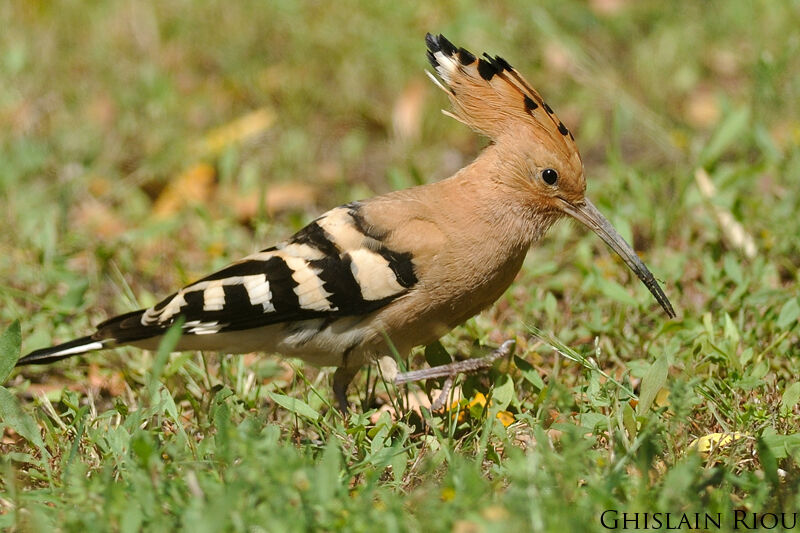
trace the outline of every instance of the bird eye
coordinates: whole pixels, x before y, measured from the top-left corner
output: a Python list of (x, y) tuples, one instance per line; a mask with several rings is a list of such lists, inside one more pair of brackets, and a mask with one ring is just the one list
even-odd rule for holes
[(559, 176), (557, 171), (551, 168), (547, 168), (542, 171), (542, 178), (546, 184), (551, 185), (555, 185), (557, 181)]

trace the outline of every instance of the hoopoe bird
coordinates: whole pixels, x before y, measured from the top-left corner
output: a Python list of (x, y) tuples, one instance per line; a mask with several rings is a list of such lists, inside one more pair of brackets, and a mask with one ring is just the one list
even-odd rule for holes
[(449, 96), (453, 111), (445, 113), (492, 140), (473, 162), (448, 179), (347, 204), (328, 211), (283, 242), (242, 259), (175, 292), (152, 307), (123, 314), (101, 323), (92, 335), (34, 351), (19, 360), (18, 365), (49, 363), (93, 351), (126, 345), (155, 350), (166, 331), (179, 318), (184, 321), (177, 350), (211, 350), (232, 353), (267, 352), (296, 357), (318, 366), (336, 366), (332, 387), (340, 410), (347, 410), (347, 386), (361, 367), (392, 351), (390, 346), (405, 355), (416, 346), (429, 344), (496, 301), (516, 278), (527, 252), (565, 214), (585, 224), (604, 240), (643, 282), (670, 318), (676, 316), (671, 304), (644, 263), (587, 198), (583, 165), (572, 134), (529, 83), (500, 56), (479, 58), (441, 36), (426, 35), (427, 56), (437, 76), (427, 74)]

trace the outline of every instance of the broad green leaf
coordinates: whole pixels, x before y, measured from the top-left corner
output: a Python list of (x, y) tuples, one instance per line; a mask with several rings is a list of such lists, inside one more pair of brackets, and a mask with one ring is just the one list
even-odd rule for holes
[(342, 464), (341, 452), (336, 439), (331, 439), (326, 445), (321, 458), (314, 471), (314, 478), (312, 484), (320, 499), (319, 501), (324, 501), (331, 494), (335, 494), (340, 483)]
[(143, 467), (148, 468), (153, 458), (157, 456), (159, 452), (154, 442), (151, 434), (143, 430), (140, 430), (134, 434), (130, 442), (130, 446), (134, 456), (138, 459), (140, 463)]
[[(762, 438), (758, 438), (756, 444), (756, 448), (758, 455), (764, 474), (765, 479), (770, 482), (773, 487), (777, 487), (779, 483), (778, 473), (777, 454), (773, 452), (772, 446)], [(786, 453), (784, 448), (783, 453)]]
[(759, 440), (769, 451), (775, 459), (781, 459), (785, 458), (791, 454), (795, 454), (800, 452), (800, 433), (786, 435), (772, 434), (768, 434), (764, 433)]
[(182, 328), (185, 318), (180, 316), (170, 327), (164, 335), (159, 344), (156, 354), (148, 379), (148, 388), (151, 399), (151, 403), (156, 403), (157, 398), (156, 395), (158, 384), (170, 353), (174, 350), (182, 334)]
[(0, 383), (4, 383), (13, 369), (20, 356), (21, 342), (21, 331), (19, 321), (15, 320), (0, 336)]
[(515, 364), (522, 373), (523, 377), (532, 384), (539, 390), (543, 389), (545, 385), (541, 377), (535, 367), (523, 359), (515, 355), (514, 360)]
[(633, 441), (636, 437), (638, 433), (638, 425), (636, 421), (635, 413), (628, 402), (625, 402), (622, 407), (622, 416), (623, 414), (622, 422), (630, 440)]
[(216, 432), (214, 436), (214, 441), (216, 449), (215, 454), (223, 461), (229, 461), (231, 458), (232, 440), (234, 431), (232, 429), (234, 425), (231, 420), (231, 413), (227, 402), (221, 400), (212, 410), (214, 427), (216, 427)]
[(47, 453), (43, 443), (39, 429), (32, 417), (21, 408), (15, 397), (7, 388), (0, 386), (0, 421), (11, 428), (30, 442), (37, 446), (42, 452)]
[(315, 421), (321, 417), (320, 413), (301, 400), (278, 393), (271, 392), (267, 394), (273, 401), (286, 409), (302, 417)]
[(578, 419), (580, 426), (593, 432), (598, 426), (602, 432), (608, 428), (608, 417), (602, 413), (594, 412), (588, 412), (586, 413), (582, 413), (578, 415)]
[(724, 265), (725, 272), (728, 276), (736, 285), (740, 285), (744, 283), (744, 279), (740, 262), (737, 256), (731, 253), (725, 255), (723, 263)]
[(798, 303), (798, 298), (790, 298), (782, 307), (776, 322), (779, 329), (787, 329), (794, 326), (797, 322), (800, 315), (800, 303)]
[(638, 304), (637, 300), (632, 296), (631, 296), (627, 290), (615, 281), (606, 279), (598, 276), (596, 279), (598, 287), (603, 294), (608, 297), (626, 305), (637, 306)]
[(665, 384), (668, 372), (668, 364), (666, 356), (662, 356), (655, 361), (653, 363), (647, 371), (642, 380), (637, 410), (639, 414), (646, 412), (652, 404), (658, 392)]
[(492, 408), (499, 411), (505, 410), (511, 402), (514, 396), (514, 384), (512, 379), (508, 375), (503, 375), (497, 381), (501, 383), (495, 385), (492, 391)]
[(438, 340), (425, 347), (424, 356), (429, 366), (434, 367), (452, 363), (452, 357)]
[(757, 380), (763, 379), (769, 371), (769, 362), (765, 360), (762, 360), (753, 367), (750, 372), (750, 378)]
[(787, 412), (791, 411), (796, 404), (800, 401), (800, 382), (795, 382), (787, 388), (784, 392), (782, 396), (781, 405), (781, 409), (783, 412)]
[(395, 482), (402, 482), (405, 473), (408, 467), (409, 463), (408, 456), (404, 453), (396, 453), (391, 457), (390, 462), (392, 469), (392, 474)]
[(724, 335), (726, 339), (727, 339), (733, 343), (738, 343), (740, 340), (740, 335), (737, 328), (735, 324), (728, 313), (725, 313)]
[(701, 153), (699, 158), (703, 166), (708, 166), (714, 163), (732, 143), (739, 141), (745, 135), (749, 125), (750, 119), (750, 109), (745, 107), (734, 111), (725, 116)]
[(749, 347), (743, 350), (739, 358), (740, 367), (744, 367), (752, 358), (754, 354), (753, 348)]

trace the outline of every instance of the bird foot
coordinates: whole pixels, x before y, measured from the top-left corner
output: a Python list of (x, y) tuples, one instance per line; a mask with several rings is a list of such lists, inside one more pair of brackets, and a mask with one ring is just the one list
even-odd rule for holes
[(496, 360), (510, 355), (515, 345), (515, 340), (507, 340), (489, 354), (481, 358), (469, 359), (419, 370), (415, 370), (397, 374), (393, 382), (398, 385), (410, 382), (447, 377), (442, 392), (432, 405), (432, 410), (437, 410), (442, 407), (453, 383), (453, 379), (456, 375), (474, 373), (489, 368)]

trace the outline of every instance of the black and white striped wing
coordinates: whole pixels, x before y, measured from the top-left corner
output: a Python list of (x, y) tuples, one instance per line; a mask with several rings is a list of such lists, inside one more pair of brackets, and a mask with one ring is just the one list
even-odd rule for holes
[(98, 337), (112, 339), (117, 343), (133, 342), (160, 335), (179, 317), (184, 317), (184, 335), (210, 335), (221, 332), (245, 330), (279, 323), (367, 314), (380, 308), (404, 294), (417, 283), (411, 254), (390, 250), (382, 242), (383, 235), (365, 222), (361, 214), (361, 204), (354, 203), (331, 210), (304, 228), (287, 241), (276, 246), (251, 255), (178, 291), (151, 308), (112, 319), (98, 326)]

